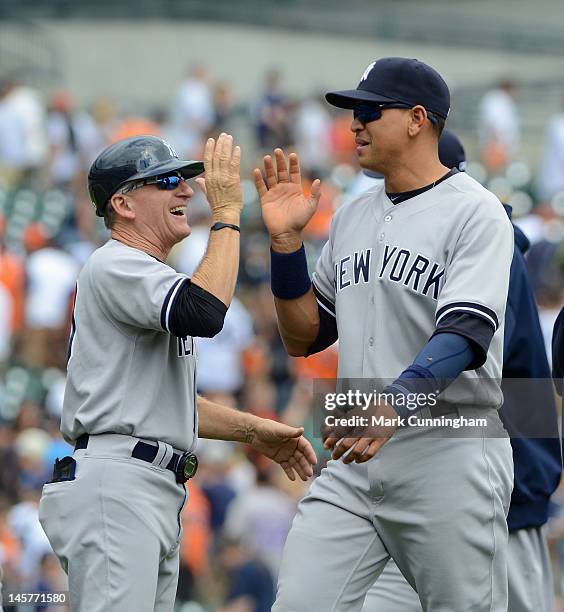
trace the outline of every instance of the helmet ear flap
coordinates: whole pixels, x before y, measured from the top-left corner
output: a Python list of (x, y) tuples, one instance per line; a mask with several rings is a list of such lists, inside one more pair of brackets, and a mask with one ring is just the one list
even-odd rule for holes
[(90, 176), (89, 178), (89, 193), (92, 205), (94, 206), (96, 215), (99, 217), (103, 217), (106, 206), (109, 205), (110, 195), (106, 191), (101, 184), (90, 181)]

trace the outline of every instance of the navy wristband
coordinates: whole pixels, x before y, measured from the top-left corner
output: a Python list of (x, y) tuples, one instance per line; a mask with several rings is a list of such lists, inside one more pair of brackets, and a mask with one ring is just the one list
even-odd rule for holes
[(392, 401), (387, 403), (389, 404), (401, 418), (407, 418), (415, 412), (408, 408), (406, 400), (410, 394), (409, 390), (404, 388), (396, 382), (384, 387), (383, 393), (392, 396)]
[(274, 296), (280, 299), (296, 299), (306, 294), (309, 290), (311, 286), (311, 281), (309, 277), (305, 253), (305, 249), (303, 243), (300, 249), (292, 253), (277, 253), (271, 249), (271, 289)]
[(426, 407), (425, 403), (420, 405), (416, 400), (422, 396), (429, 398), (432, 396), (437, 397), (440, 392), (439, 383), (432, 374), (426, 368), (413, 364), (402, 373), (399, 378), (385, 388), (383, 392), (392, 395), (391, 407), (397, 412), (400, 417), (406, 418)]
[(419, 393), (435, 393), (437, 394), (446, 388), (447, 385), (441, 388), (441, 381), (437, 379), (430, 370), (415, 363), (401, 373), (399, 377), (392, 384), (398, 384), (410, 392)]

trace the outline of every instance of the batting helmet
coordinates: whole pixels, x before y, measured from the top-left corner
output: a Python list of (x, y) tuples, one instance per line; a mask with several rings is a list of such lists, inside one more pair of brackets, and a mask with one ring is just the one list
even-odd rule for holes
[(112, 195), (127, 182), (162, 175), (176, 170), (186, 179), (192, 178), (204, 172), (203, 162), (180, 160), (172, 147), (163, 139), (155, 136), (143, 135), (119, 141), (105, 149), (95, 160), (90, 168), (88, 176), (88, 189), (92, 203), (95, 207), (97, 216), (103, 217), (105, 209)]

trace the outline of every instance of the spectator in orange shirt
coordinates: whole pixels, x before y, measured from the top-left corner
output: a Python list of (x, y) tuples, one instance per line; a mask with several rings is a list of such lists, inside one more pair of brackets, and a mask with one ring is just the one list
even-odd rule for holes
[(212, 540), (210, 522), (210, 503), (195, 479), (188, 482), (187, 487), (189, 503), (185, 504), (182, 514), (183, 534), (180, 543), (180, 568), (177, 595), (177, 599), (183, 602), (187, 602), (197, 599), (198, 583), (208, 575), (210, 569), (209, 554)]
[(4, 285), (12, 299), (12, 317), (11, 330), (13, 335), (17, 334), (23, 328), (24, 314), (25, 290), (25, 269), (22, 260), (16, 255), (7, 250), (2, 240), (4, 224), (3, 219), (0, 219), (0, 283)]

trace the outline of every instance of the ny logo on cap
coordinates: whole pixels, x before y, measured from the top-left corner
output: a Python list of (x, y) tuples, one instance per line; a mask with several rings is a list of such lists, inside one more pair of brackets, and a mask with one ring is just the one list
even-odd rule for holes
[(162, 139), (162, 143), (166, 146), (170, 153), (172, 157), (177, 158), (179, 157), (174, 149), (166, 140)]
[(372, 62), (365, 70), (363, 74), (362, 75), (360, 82), (361, 83), (365, 80), (366, 80), (369, 74), (374, 66), (376, 62)]

